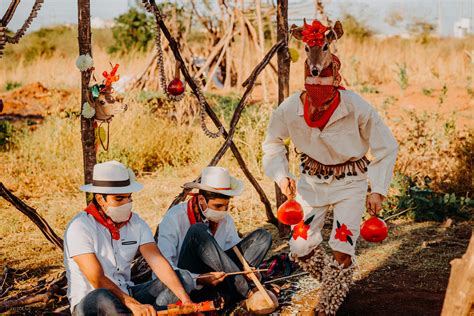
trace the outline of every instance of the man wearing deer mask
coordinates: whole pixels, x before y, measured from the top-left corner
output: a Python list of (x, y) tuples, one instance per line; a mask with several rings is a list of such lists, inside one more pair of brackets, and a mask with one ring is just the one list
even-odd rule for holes
[(242, 239), (238, 235), (234, 222), (228, 211), (230, 199), (241, 194), (243, 190), (243, 183), (239, 180), (230, 176), (227, 169), (219, 167), (206, 167), (202, 172), (199, 182), (186, 183), (184, 187), (190, 189), (198, 189), (198, 193), (193, 193), (188, 201), (177, 205), (168, 210), (159, 226), (158, 246), (173, 267), (182, 273), (190, 275), (194, 282), (189, 286), (194, 289), (190, 294), (192, 299), (197, 302), (222, 297), (227, 306), (248, 296), (249, 288), (246, 278), (241, 275), (225, 277), (225, 273), (242, 271), (243, 267), (233, 251), (232, 247), (238, 247), (249, 264), (256, 267), (262, 262), (271, 245), (271, 235), (265, 229), (258, 229), (252, 232)]
[[(156, 309), (160, 309), (179, 300), (184, 304), (192, 303), (181, 282), (186, 283), (183, 276), (177, 274), (159, 251), (149, 227), (136, 213), (132, 212), (132, 193), (140, 190), (144, 187), (134, 180), (133, 172), (117, 161), (108, 161), (94, 166), (92, 183), (82, 186), (80, 190), (94, 194), (93, 201), (71, 220), (64, 234), (64, 263), (67, 271), (68, 287), (68, 297), (73, 315), (156, 315)], [(135, 285), (131, 280), (131, 264), (138, 250), (153, 271), (157, 274), (158, 279)]]
[[(335, 314), (349, 290), (353, 275), (356, 242), (359, 235), (361, 219), (366, 207), (371, 215), (375, 215), (382, 207), (382, 202), (387, 193), (391, 179), (398, 149), (397, 142), (374, 108), (355, 93), (340, 86), (341, 78), (339, 71), (341, 65), (339, 59), (330, 52), (330, 44), (343, 35), (342, 24), (338, 21), (330, 29), (316, 20), (310, 24), (304, 23), (303, 27), (292, 26), (292, 36), (304, 42), (307, 58), (305, 62), (305, 91), (295, 93), (286, 99), (272, 114), (263, 146), (263, 165), (266, 175), (273, 179), (289, 199), (295, 198), (304, 209), (304, 219), (289, 241), (292, 258), (322, 283), (319, 300), (315, 310), (317, 315), (331, 315)], [(289, 138), (294, 144), (301, 160), (300, 170), (301, 174), (297, 184), (289, 172), (284, 140)], [(328, 208), (333, 207), (334, 217), (329, 243), (333, 255), (327, 255), (322, 246), (321, 232)], [(370, 163), (366, 155), (369, 150), (374, 157)], [(371, 193), (367, 195), (369, 181), (371, 186)]]

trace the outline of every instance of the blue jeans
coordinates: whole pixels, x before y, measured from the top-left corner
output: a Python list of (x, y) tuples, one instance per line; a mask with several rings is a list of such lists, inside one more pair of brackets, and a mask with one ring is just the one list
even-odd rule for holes
[[(101, 289), (96, 289), (89, 293), (74, 307), (73, 314), (75, 316), (110, 315), (132, 315), (131, 311), (108, 289), (100, 288)], [(144, 304), (149, 304), (158, 310), (165, 309), (168, 304), (176, 303), (178, 299), (171, 290), (170, 290), (158, 279), (157, 279), (130, 287), (131, 296), (141, 303)], [(179, 273), (177, 277), (181, 277)]]
[[(242, 265), (232, 249), (225, 251), (218, 245), (214, 237), (209, 233), (207, 224), (194, 224), (188, 231), (183, 242), (178, 261), (178, 268), (190, 271), (190, 272), (200, 274), (216, 271), (221, 272), (235, 272), (244, 270)], [(192, 300), (196, 302), (213, 299), (219, 296), (223, 297), (227, 305), (241, 300), (247, 296), (249, 288), (246, 278), (241, 275), (226, 277), (223, 282), (214, 287), (206, 286), (203, 289), (192, 291), (190, 295)], [(263, 229), (259, 229), (252, 232), (237, 244), (238, 247), (247, 261), (251, 266), (258, 267), (264, 258), (271, 246), (272, 240), (271, 234)]]

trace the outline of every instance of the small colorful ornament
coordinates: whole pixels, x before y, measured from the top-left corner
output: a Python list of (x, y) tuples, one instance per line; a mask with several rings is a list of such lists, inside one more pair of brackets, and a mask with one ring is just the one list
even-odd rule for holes
[(381, 219), (375, 216), (374, 216), (369, 219), (363, 222), (361, 226), (361, 235), (366, 241), (373, 242), (382, 242), (388, 235), (388, 227), (386, 223)]
[(110, 74), (106, 71), (105, 70), (102, 74), (105, 79), (104, 86), (105, 84), (105, 88), (107, 88), (111, 87), (113, 83), (118, 81), (120, 78), (120, 76), (116, 74), (119, 66), (119, 64), (115, 64), (117, 65), (113, 66), (112, 70), (110, 73)]
[(278, 209), (277, 213), (277, 217), (280, 222), (287, 225), (295, 225), (299, 223), (303, 219), (304, 215), (303, 210), (300, 204), (295, 200), (288, 200), (282, 204)]
[(76, 63), (76, 67), (82, 72), (86, 71), (93, 68), (94, 63), (92, 57), (88, 54), (84, 54), (86, 55), (81, 55), (77, 58)]

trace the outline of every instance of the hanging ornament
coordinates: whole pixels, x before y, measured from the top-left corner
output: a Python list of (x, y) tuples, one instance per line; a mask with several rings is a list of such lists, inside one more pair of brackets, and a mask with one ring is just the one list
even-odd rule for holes
[(291, 62), (296, 63), (299, 59), (299, 55), (298, 51), (294, 48), (289, 48), (288, 51), (290, 56)]
[[(110, 125), (108, 122), (102, 122), (98, 125), (96, 121), (94, 125), (95, 138), (95, 142), (96, 152), (97, 152), (100, 144), (104, 150), (107, 151), (109, 147), (109, 131)], [(104, 124), (105, 123), (107, 124), (107, 132), (105, 129), (102, 125)]]
[[(156, 33), (157, 63), (160, 80), (160, 85), (164, 90), (164, 92), (168, 99), (174, 101), (179, 101), (186, 95), (183, 93), (175, 96), (168, 92), (166, 79), (164, 67), (163, 54), (162, 44), (161, 39), (161, 29), (158, 22), (163, 21), (161, 13), (156, 5), (152, 5), (145, 0), (142, 1), (146, 9), (155, 16), (156, 24)], [(205, 99), (202, 92), (202, 88), (199, 79), (193, 78), (193, 81), (196, 87), (196, 96), (198, 100), (200, 107), (200, 111), (201, 127), (207, 137), (216, 138), (224, 134), (224, 128), (222, 125), (217, 132), (210, 131), (206, 125), (205, 119), (206, 111), (206, 104)], [(182, 91), (184, 92), (184, 86)]]
[(360, 233), (363, 238), (367, 241), (372, 242), (382, 242), (388, 235), (388, 228), (385, 222), (381, 219), (375, 216), (374, 216), (369, 219), (363, 222), (361, 226)]
[(277, 213), (277, 217), (280, 222), (287, 225), (295, 225), (302, 221), (304, 215), (303, 210), (300, 204), (295, 200), (288, 200), (282, 204), (278, 209)]
[(176, 63), (175, 71), (175, 75), (174, 79), (170, 82), (167, 88), (169, 94), (177, 97), (183, 94), (185, 90), (185, 86), (183, 82), (180, 79), (180, 64), (178, 60)]

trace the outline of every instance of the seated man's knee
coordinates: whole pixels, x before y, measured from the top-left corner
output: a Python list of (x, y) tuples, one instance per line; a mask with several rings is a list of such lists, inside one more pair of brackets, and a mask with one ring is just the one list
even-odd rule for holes
[(263, 242), (271, 244), (272, 240), (272, 235), (266, 230), (262, 228), (258, 228), (255, 232), (254, 231), (256, 239)]
[(188, 234), (195, 235), (199, 235), (205, 233), (207, 233), (208, 229), (209, 229), (208, 226), (202, 223), (197, 223), (193, 225), (192, 224), (187, 233)]
[(112, 292), (111, 290), (103, 288), (99, 288), (94, 290), (88, 294), (88, 298), (95, 301), (107, 301), (116, 299), (116, 297)]

